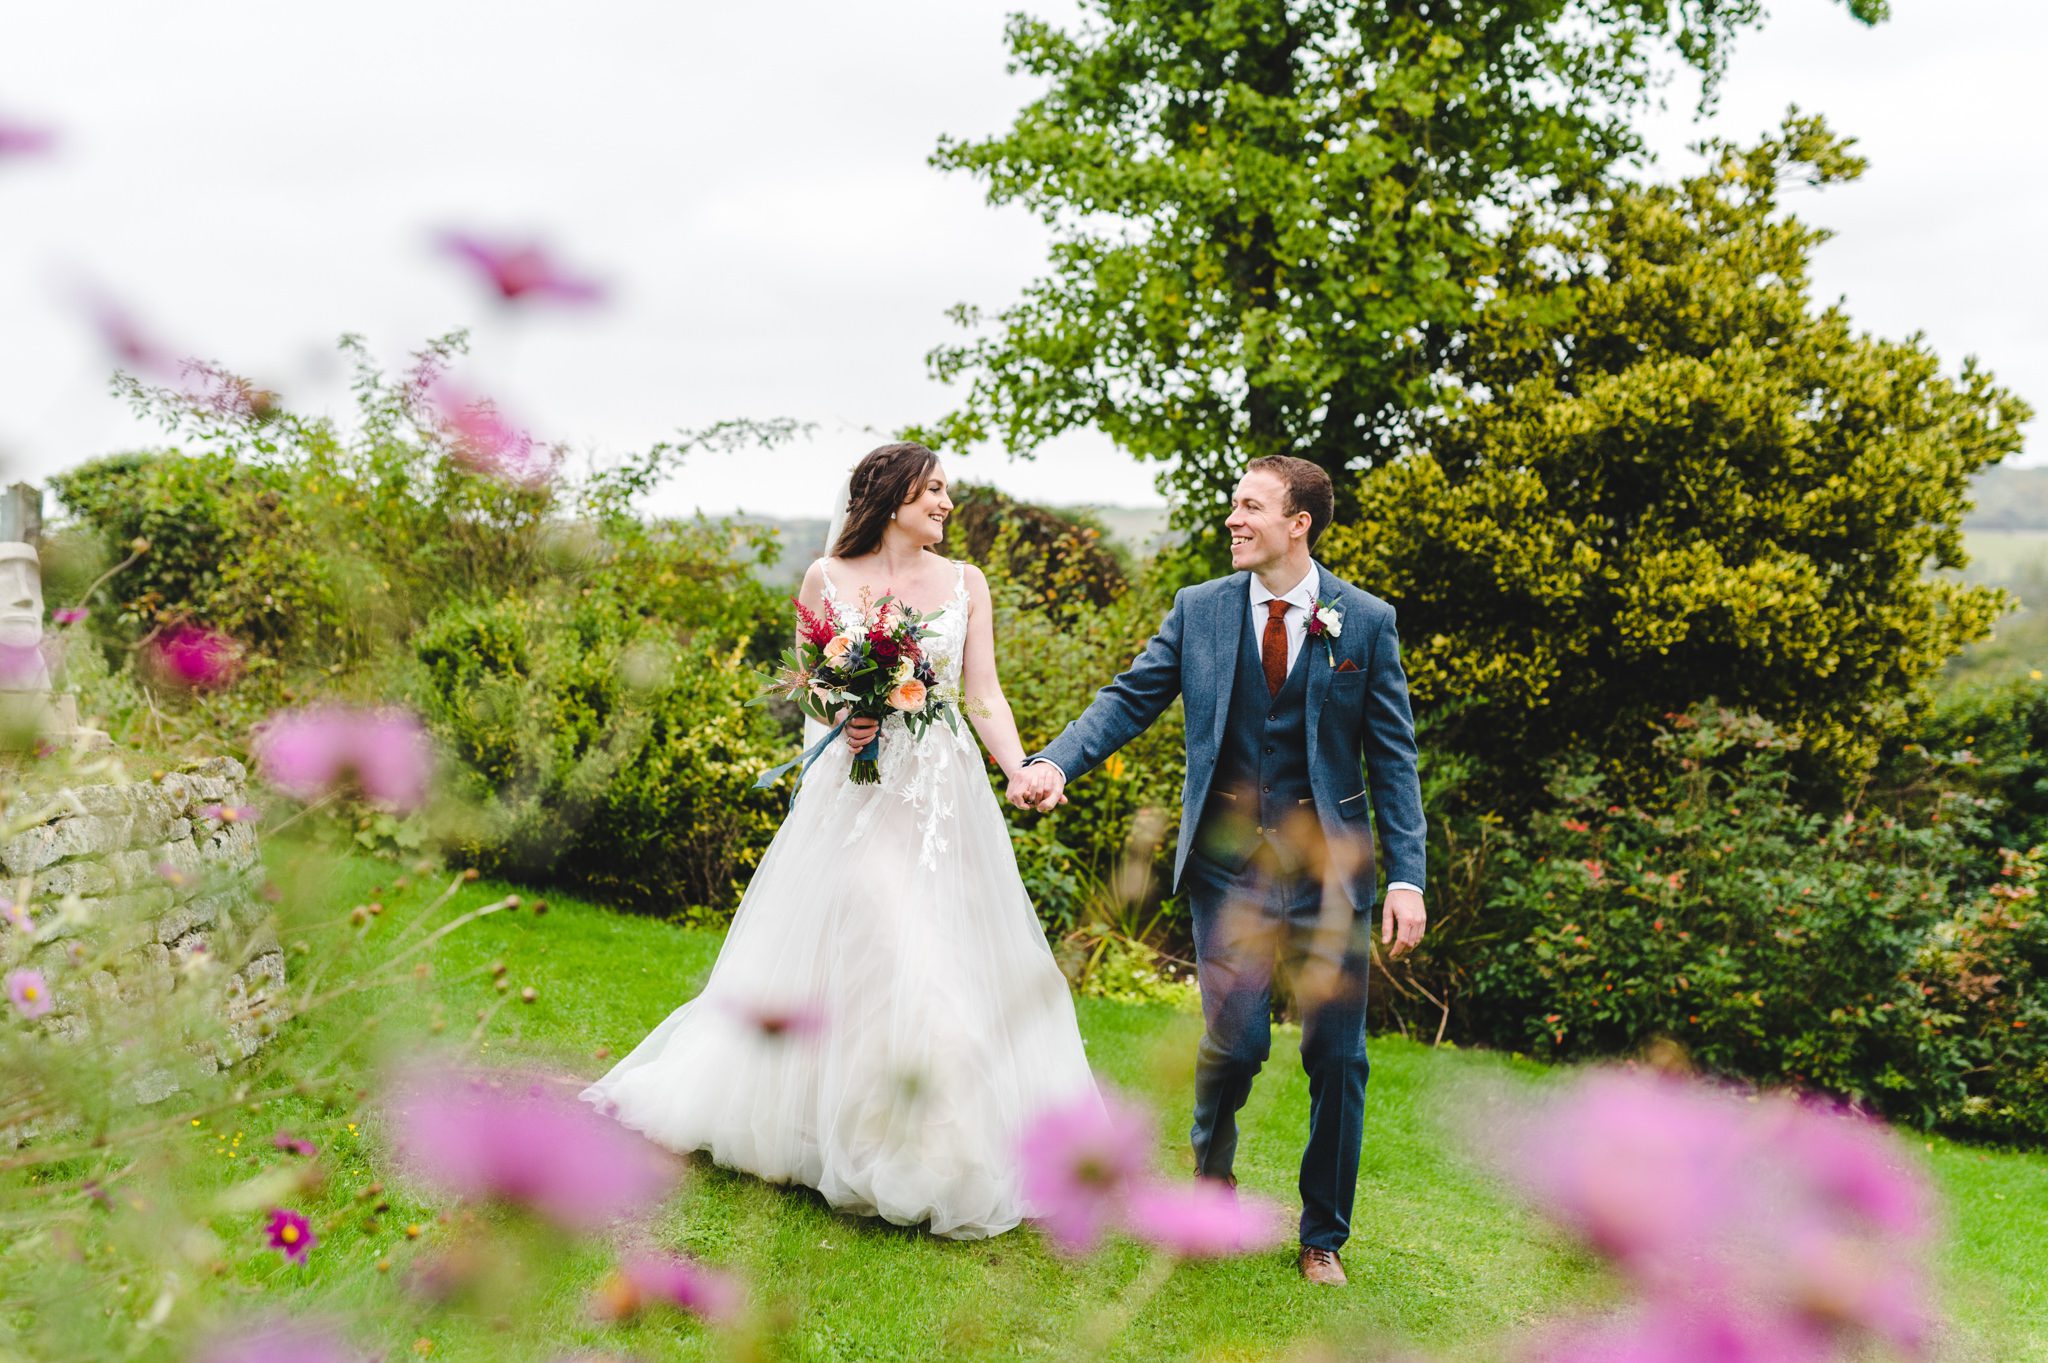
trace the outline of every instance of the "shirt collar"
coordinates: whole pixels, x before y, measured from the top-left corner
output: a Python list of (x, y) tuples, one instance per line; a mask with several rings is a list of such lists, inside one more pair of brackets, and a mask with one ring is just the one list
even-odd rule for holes
[(1318, 569), (1312, 564), (1306, 576), (1287, 592), (1277, 595), (1268, 590), (1256, 572), (1250, 575), (1250, 600), (1254, 608), (1274, 599), (1281, 599), (1304, 610), (1312, 608), (1315, 603), (1315, 590), (1319, 576)]

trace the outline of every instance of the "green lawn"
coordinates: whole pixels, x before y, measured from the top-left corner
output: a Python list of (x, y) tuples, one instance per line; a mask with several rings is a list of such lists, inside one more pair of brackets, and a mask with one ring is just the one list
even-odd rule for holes
[[(600, 1246), (556, 1254), (553, 1270), (481, 1316), (432, 1315), (397, 1287), (413, 1257), (462, 1240), (466, 1227), (392, 1191), (393, 1207), (379, 1218), (359, 1192), (388, 1173), (371, 1124), (340, 1100), (284, 1099), (259, 1115), (195, 1128), (190, 1139), (232, 1151), (230, 1129), (245, 1131), (246, 1161), (277, 1162), (267, 1138), (279, 1126), (310, 1133), (326, 1147), (330, 1179), (309, 1207), (323, 1239), (304, 1270), (260, 1252), (239, 1252), (213, 1289), (232, 1298), (354, 1311), (393, 1359), (412, 1349), (439, 1359), (543, 1358), (585, 1347), (661, 1359), (740, 1355), (802, 1359), (1068, 1356), (1121, 1310), (1105, 1356), (1122, 1359), (1306, 1357), (1307, 1345), (1411, 1344), (1445, 1357), (1474, 1358), (1498, 1331), (1606, 1293), (1600, 1272), (1568, 1244), (1500, 1196), (1459, 1154), (1441, 1114), (1461, 1086), (1478, 1081), (1530, 1082), (1544, 1071), (1509, 1057), (1376, 1041), (1349, 1290), (1311, 1290), (1294, 1275), (1290, 1249), (1230, 1263), (1183, 1265), (1147, 1296), (1148, 1256), (1127, 1244), (1080, 1263), (1055, 1258), (1029, 1229), (981, 1243), (956, 1243), (832, 1213), (808, 1191), (776, 1188), (699, 1163), (655, 1225), (662, 1241), (745, 1273), (751, 1285), (755, 1337), (736, 1341), (672, 1319), (609, 1329), (589, 1320), (583, 1302), (609, 1261)], [(537, 1062), (591, 1076), (697, 988), (716, 954), (718, 937), (551, 896), (547, 915), (508, 911), (474, 923), (435, 946), (429, 979), (410, 976), (297, 1028), (275, 1044), (286, 1070), (312, 1066), (374, 1005), (391, 1040), (413, 1036), (438, 1010), (454, 1036), (474, 1025), (478, 1009), (499, 1006), (480, 1042), (489, 1058)], [(2048, 1361), (2048, 1157), (1989, 1151), (1928, 1139), (1926, 1158), (1948, 1197), (1952, 1227), (1943, 1258), (1953, 1327), (1943, 1357)], [(1181, 1141), (1196, 1020), (1168, 1009), (1083, 1000), (1080, 1019), (1099, 1074), (1151, 1100), (1162, 1116), (1161, 1161), (1184, 1168)], [(1307, 1108), (1305, 1082), (1283, 1031), (1246, 1113), (1239, 1172), (1245, 1186), (1289, 1202)], [(322, 869), (317, 893), (341, 905), (378, 898), (390, 906), (366, 931), (366, 956), (404, 932), (428, 896), (392, 890), (390, 865), (357, 859)], [(506, 886), (472, 884), (437, 919), (503, 896)], [(250, 1242), (249, 1218), (222, 1217), (213, 1228), (226, 1241)], [(249, 1170), (219, 1157), (222, 1186)], [(490, 969), (500, 961), (511, 990), (496, 990)], [(531, 1005), (515, 1001), (528, 984), (540, 994)]]

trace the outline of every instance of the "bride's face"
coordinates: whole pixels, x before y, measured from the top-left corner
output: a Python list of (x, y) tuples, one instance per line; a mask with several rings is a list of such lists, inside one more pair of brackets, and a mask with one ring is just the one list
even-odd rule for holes
[(935, 464), (924, 480), (896, 513), (896, 522), (921, 545), (937, 543), (942, 539), (946, 520), (953, 509), (943, 469)]

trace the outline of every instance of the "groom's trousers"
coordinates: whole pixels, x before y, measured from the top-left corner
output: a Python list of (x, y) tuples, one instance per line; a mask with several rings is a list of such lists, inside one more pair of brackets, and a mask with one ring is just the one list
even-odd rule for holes
[(1337, 1250), (1348, 1238), (1360, 1156), (1368, 1063), (1365, 1045), (1365, 1000), (1369, 955), (1370, 916), (1353, 913), (1347, 903), (1327, 910), (1321, 876), (1290, 870), (1264, 845), (1235, 872), (1197, 849), (1187, 859), (1183, 880), (1191, 907), (1205, 1028), (1198, 1055), (1192, 1143), (1198, 1176), (1230, 1177), (1237, 1144), (1237, 1113), (1248, 1097), (1252, 1080), (1270, 1053), (1270, 1008), (1276, 969), (1290, 980), (1303, 1016), (1301, 1055), (1310, 1090), (1309, 1134), (1300, 1169), (1302, 1245)]

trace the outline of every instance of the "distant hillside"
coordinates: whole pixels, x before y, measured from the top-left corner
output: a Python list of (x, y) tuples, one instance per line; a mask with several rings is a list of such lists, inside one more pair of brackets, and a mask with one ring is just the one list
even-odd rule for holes
[(1975, 508), (1965, 520), (1966, 528), (1987, 530), (2048, 530), (2048, 466), (2034, 467), (1995, 466), (1981, 473), (1973, 482), (1972, 493)]
[[(759, 570), (760, 579), (774, 586), (794, 589), (811, 560), (822, 554), (829, 522), (821, 518), (786, 519), (740, 511), (724, 518), (740, 524), (764, 526), (775, 531), (784, 549), (780, 561)], [(1101, 522), (1110, 538), (1141, 559), (1159, 548), (1167, 533), (1167, 508), (1078, 505), (1060, 505), (1047, 508), (1057, 512), (1088, 512)]]

